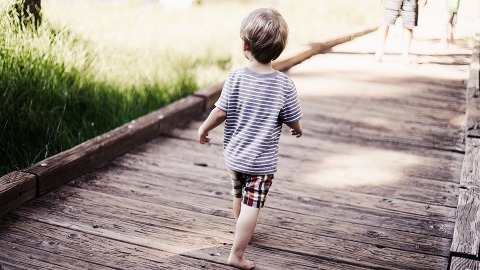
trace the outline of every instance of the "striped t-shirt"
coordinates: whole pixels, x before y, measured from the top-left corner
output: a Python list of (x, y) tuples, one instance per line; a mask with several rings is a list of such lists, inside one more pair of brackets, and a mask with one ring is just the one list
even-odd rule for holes
[(294, 83), (283, 73), (277, 71), (266, 74), (257, 73), (246, 67), (230, 72), (225, 83), (220, 97), (215, 106), (227, 114), (225, 123), (224, 138), (224, 154), (227, 167), (232, 170), (251, 175), (263, 175), (275, 173), (277, 169), (278, 153), (278, 145), (282, 127), (282, 123), (289, 123), (302, 119), (302, 112)]

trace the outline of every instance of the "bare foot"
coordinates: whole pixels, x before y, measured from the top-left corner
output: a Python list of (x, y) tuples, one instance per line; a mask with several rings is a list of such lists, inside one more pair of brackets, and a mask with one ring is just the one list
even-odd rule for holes
[(227, 261), (230, 266), (237, 267), (237, 268), (249, 270), (254, 268), (254, 263), (248, 260), (243, 257), (239, 258), (232, 256), (230, 256)]
[(383, 54), (384, 53), (380, 53), (379, 52), (375, 53), (375, 57), (374, 55), (375, 62), (380, 63), (382, 62)]

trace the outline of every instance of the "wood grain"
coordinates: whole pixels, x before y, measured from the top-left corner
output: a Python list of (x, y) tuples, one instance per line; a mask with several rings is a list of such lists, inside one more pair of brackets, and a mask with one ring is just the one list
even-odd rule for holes
[(480, 139), (466, 137), (466, 151), (462, 168), (459, 195), (455, 226), (451, 249), (451, 253), (478, 257), (480, 246)]
[(478, 39), (473, 49), (470, 67), (470, 73), (467, 85), (467, 110), (466, 114), (467, 122), (466, 126), (467, 128), (467, 135), (471, 137), (475, 137), (480, 138), (480, 99), (479, 76), (479, 63), (480, 45)]
[(453, 256), (451, 260), (450, 266), (449, 269), (452, 270), (480, 270), (480, 261), (478, 260), (469, 259), (460, 257)]
[(36, 179), (35, 175), (28, 173), (15, 171), (1, 177), (0, 178), (0, 217), (4, 215), (8, 212), (20, 205), (36, 197)]
[[(22, 206), (13, 212), (22, 216), (26, 215), (43, 222), (58, 226), (68, 227), (79, 231), (109, 238), (141, 246), (178, 254), (211, 247), (216, 247), (231, 243), (233, 239), (233, 223), (231, 219), (210, 215), (206, 215), (145, 202), (69, 187), (64, 187), (58, 192), (52, 193), (37, 200), (38, 206), (34, 208), (34, 213)], [(318, 236), (309, 232), (295, 231), (258, 224), (255, 235), (251, 242), (253, 246), (264, 247), (270, 247), (274, 244), (280, 250), (286, 251), (291, 250), (307, 255), (330, 258), (330, 260), (370, 267), (381, 264), (390, 269), (404, 269), (407, 265), (411, 269), (424, 269), (425, 265), (433, 269), (439, 268), (447, 263), (448, 258), (436, 255), (429, 255), (390, 248), (325, 236)], [(49, 218), (45, 219), (45, 213), (49, 213)]]

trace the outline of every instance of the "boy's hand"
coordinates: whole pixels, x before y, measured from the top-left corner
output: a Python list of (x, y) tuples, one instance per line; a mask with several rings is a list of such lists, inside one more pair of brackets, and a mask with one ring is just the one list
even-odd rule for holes
[(198, 140), (200, 144), (205, 144), (209, 142), (210, 142), (210, 138), (208, 136), (208, 132), (203, 131), (201, 127), (198, 131)]
[(298, 138), (302, 136), (302, 131), (303, 130), (299, 129), (290, 128), (290, 131), (291, 135), (296, 136), (296, 138)]
[(290, 129), (291, 136), (292, 135), (297, 137), (297, 138), (301, 137), (303, 133), (302, 128), (302, 126), (299, 120), (297, 120), (297, 121), (289, 123), (286, 123), (286, 124)]

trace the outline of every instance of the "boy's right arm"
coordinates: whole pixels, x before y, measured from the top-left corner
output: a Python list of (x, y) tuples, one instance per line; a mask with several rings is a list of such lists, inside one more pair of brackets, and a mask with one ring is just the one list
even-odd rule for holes
[(225, 121), (226, 117), (226, 112), (223, 111), (215, 107), (211, 112), (203, 124), (199, 127), (198, 132), (198, 139), (199, 143), (203, 144), (207, 143), (211, 140), (208, 136), (209, 131), (213, 129)]
[(285, 123), (290, 129), (291, 136), (292, 135), (297, 137), (297, 138), (301, 137), (303, 133), (302, 128), (302, 126), (300, 120), (295, 121), (290, 123)]

